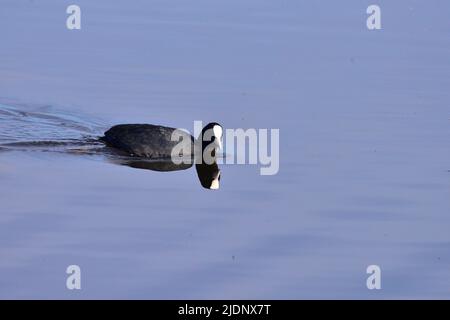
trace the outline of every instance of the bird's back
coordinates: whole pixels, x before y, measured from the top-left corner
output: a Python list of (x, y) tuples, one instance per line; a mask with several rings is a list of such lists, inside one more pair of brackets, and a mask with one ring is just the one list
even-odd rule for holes
[[(105, 136), (101, 138), (108, 145), (124, 151), (132, 155), (151, 158), (166, 158), (171, 156), (172, 150), (181, 141), (173, 141), (171, 140), (173, 132), (178, 129), (163, 126), (147, 124), (125, 124), (114, 126), (105, 132)], [(191, 149), (193, 153), (193, 137), (187, 133), (179, 130), (177, 131), (183, 136), (183, 140), (191, 144)], [(184, 150), (188, 150), (187, 145)]]

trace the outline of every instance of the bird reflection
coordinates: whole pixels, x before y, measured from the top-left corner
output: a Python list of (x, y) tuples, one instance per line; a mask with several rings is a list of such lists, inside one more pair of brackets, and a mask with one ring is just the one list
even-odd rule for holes
[(31, 142), (4, 144), (0, 147), (0, 152), (4, 151), (21, 150), (35, 150), (59, 152), (82, 156), (93, 155), (101, 155), (108, 162), (133, 168), (162, 172), (170, 172), (190, 169), (194, 164), (201, 186), (207, 189), (215, 190), (219, 189), (221, 173), (219, 166), (217, 164), (217, 156), (212, 151), (213, 160), (210, 165), (202, 161), (201, 163), (195, 163), (195, 157), (190, 158), (179, 164), (174, 163), (171, 159), (152, 159), (141, 157), (131, 156), (125, 152), (90, 141), (83, 141), (76, 143), (69, 143), (65, 142), (57, 143), (50, 141), (44, 141), (40, 142)]
[(133, 168), (151, 170), (153, 171), (166, 172), (184, 170), (189, 169), (193, 164), (176, 164), (169, 160), (157, 160), (153, 161), (144, 159), (132, 159), (130, 160), (121, 160), (120, 163), (122, 165), (128, 166)]
[[(169, 159), (157, 160), (130, 157), (130, 158), (109, 159), (114, 163), (138, 169), (142, 169), (161, 172), (168, 172), (184, 170), (191, 168), (193, 166), (192, 161), (189, 163), (176, 164)], [(212, 164), (200, 163), (196, 163), (195, 166), (198, 178), (203, 188), (214, 190), (219, 190), (221, 173), (216, 160)]]
[(196, 168), (197, 174), (201, 184), (204, 188), (215, 190), (219, 189), (220, 183), (221, 172), (216, 162), (212, 163), (214, 164), (206, 164), (204, 163), (200, 164), (196, 164)]

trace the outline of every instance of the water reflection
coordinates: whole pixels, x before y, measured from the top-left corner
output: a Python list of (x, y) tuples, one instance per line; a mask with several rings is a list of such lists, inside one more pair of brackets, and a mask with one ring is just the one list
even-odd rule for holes
[(135, 159), (129, 160), (122, 160), (116, 161), (116, 163), (138, 169), (142, 169), (163, 172), (169, 172), (174, 171), (185, 170), (191, 168), (193, 164), (175, 164), (169, 160), (157, 160)]
[(221, 172), (216, 162), (210, 165), (206, 164), (202, 163), (204, 164), (196, 164), (196, 169), (198, 177), (202, 186), (205, 188), (214, 190), (219, 189), (220, 185)]
[[(192, 163), (186, 163), (176, 164), (169, 159), (157, 160), (130, 157), (123, 159), (117, 159), (111, 158), (110, 162), (121, 165), (127, 166), (132, 168), (163, 172), (171, 172), (175, 171), (186, 170), (192, 167)], [(216, 161), (212, 164), (200, 163), (195, 164), (195, 167), (200, 184), (206, 189), (217, 190), (220, 186), (220, 182), (221, 172)]]
[[(69, 154), (77, 156), (101, 156), (108, 162), (113, 164), (126, 166), (137, 169), (142, 169), (160, 172), (169, 172), (185, 170), (193, 167), (194, 159), (188, 159), (187, 163), (176, 164), (170, 159), (153, 159), (131, 156), (124, 152), (104, 145), (101, 141), (93, 138), (89, 139), (74, 141), (34, 141), (7, 143), (0, 144), (0, 152), (12, 151), (35, 152), (56, 152)], [(202, 187), (214, 190), (219, 189), (219, 185), (221, 173), (216, 160), (212, 164), (200, 163), (196, 163), (195, 167), (199, 181)]]

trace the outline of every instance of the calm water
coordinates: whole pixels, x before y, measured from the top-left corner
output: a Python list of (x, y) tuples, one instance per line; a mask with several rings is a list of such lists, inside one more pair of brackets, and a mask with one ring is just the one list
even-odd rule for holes
[[(66, 7), (74, 1), (40, 1), (0, 0), (0, 260), (0, 298), (450, 298), (450, 26), (448, 1), (377, 1), (382, 10), (382, 31), (368, 31), (365, 24), (368, 1), (323, 2), (303, 1), (187, 1), (76, 1), (82, 8), (82, 30), (72, 31), (65, 29)], [(217, 121), (227, 128), (280, 128), (280, 172), (273, 176), (261, 176), (257, 165), (222, 165), (221, 189), (215, 192), (200, 187), (195, 171), (157, 172), (116, 165), (104, 153), (90, 152), (98, 146), (89, 142), (113, 124), (135, 122), (160, 124), (193, 130), (193, 120)], [(66, 266), (78, 264), (82, 271), (82, 291), (66, 290)], [(369, 291), (366, 287), (366, 268), (373, 263), (382, 269), (382, 290)]]

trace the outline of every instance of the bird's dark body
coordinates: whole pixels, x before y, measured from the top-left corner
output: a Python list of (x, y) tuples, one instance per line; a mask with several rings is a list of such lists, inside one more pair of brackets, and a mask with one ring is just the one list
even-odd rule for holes
[(105, 133), (104, 137), (100, 138), (103, 141), (109, 146), (119, 149), (126, 152), (131, 155), (155, 159), (162, 158), (170, 158), (173, 148), (182, 141), (190, 144), (190, 147), (185, 145), (183, 149), (186, 150), (191, 150), (191, 154), (184, 154), (181, 156), (190, 156), (194, 151), (194, 139), (190, 134), (178, 130), (177, 134), (182, 134), (183, 138), (177, 141), (172, 141), (172, 133), (178, 129), (163, 126), (147, 124), (125, 124), (114, 126), (107, 131)]

